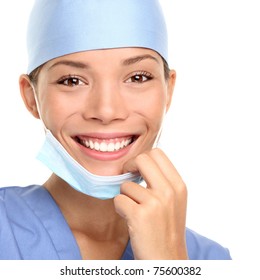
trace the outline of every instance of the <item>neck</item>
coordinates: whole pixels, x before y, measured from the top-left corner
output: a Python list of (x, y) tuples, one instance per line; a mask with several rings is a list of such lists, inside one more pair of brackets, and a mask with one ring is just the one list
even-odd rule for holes
[(53, 174), (44, 185), (44, 186), (50, 193), (60, 208), (72, 231), (76, 231), (81, 232), (96, 240), (110, 240), (118, 236), (118, 231), (127, 229), (125, 223), (122, 219), (115, 211), (113, 199), (105, 200), (97, 199), (86, 195), (75, 190), (64, 181), (54, 174)]

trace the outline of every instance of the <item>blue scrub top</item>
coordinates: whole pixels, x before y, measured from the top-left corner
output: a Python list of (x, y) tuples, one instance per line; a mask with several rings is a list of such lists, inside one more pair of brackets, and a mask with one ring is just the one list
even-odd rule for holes
[[(7, 260), (78, 260), (82, 259), (78, 245), (66, 221), (59, 208), (49, 193), (43, 186), (36, 185), (25, 187), (12, 187), (0, 188), (0, 260)], [(228, 250), (217, 243), (196, 233), (190, 229), (186, 229), (186, 237), (189, 259), (196, 260), (209, 260), (207, 259), (222, 260), (231, 259), (230, 255)], [(134, 256), (129, 242), (121, 259), (124, 260), (133, 260)]]

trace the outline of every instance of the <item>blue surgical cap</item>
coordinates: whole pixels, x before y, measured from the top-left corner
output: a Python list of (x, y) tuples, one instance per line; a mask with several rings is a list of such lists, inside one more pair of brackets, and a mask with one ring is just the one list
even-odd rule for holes
[(27, 35), (28, 60), (29, 60), (27, 73), (29, 73), (44, 63), (50, 60), (64, 55), (83, 51), (103, 49), (130, 47), (140, 47), (147, 48), (157, 51), (167, 62), (168, 56), (168, 47), (166, 26), (162, 10), (158, 0), (35, 0), (33, 8), (29, 19)]

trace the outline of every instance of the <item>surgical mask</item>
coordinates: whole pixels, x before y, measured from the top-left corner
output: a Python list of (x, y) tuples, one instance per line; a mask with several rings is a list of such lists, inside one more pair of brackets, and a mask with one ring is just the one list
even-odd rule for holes
[(38, 159), (43, 163), (52, 171), (58, 176), (68, 183), (72, 187), (78, 191), (90, 196), (100, 199), (109, 199), (113, 198), (120, 193), (120, 188), (121, 184), (127, 181), (131, 181), (138, 184), (142, 182), (142, 178), (139, 173), (126, 173), (121, 175), (113, 176), (101, 176), (92, 174), (71, 157), (69, 154), (57, 139), (53, 135), (50, 130), (46, 129), (46, 136), (45, 141), (42, 147), (37, 156)]

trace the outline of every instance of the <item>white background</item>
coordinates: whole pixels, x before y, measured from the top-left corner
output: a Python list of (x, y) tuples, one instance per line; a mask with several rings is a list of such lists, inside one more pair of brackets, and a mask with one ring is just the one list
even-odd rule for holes
[[(188, 186), (189, 196), (187, 226), (229, 248), (233, 259), (238, 260), (257, 259), (260, 246), (259, 214), (260, 210), (259, 196), (260, 138), (259, 130), (260, 122), (259, 100), (260, 86), (260, 44), (259, 35), (260, 21), (258, 0), (248, 0), (161, 0), (167, 19), (170, 43), (170, 66), (177, 71), (177, 82), (171, 110), (167, 116), (162, 137), (162, 146), (172, 160)], [(0, 57), (0, 85), (1, 89), (0, 116), (1, 139), (0, 152), (0, 186), (25, 185), (44, 182), (50, 172), (34, 158), (44, 138), (42, 125), (26, 111), (19, 95), (18, 79), (19, 74), (26, 71), (27, 63), (25, 44), (25, 27), (32, 0), (18, 1), (2, 1), (0, 12), (0, 30), (1, 34)]]

